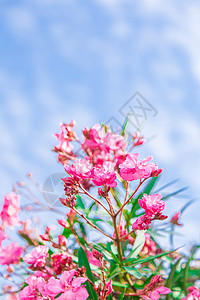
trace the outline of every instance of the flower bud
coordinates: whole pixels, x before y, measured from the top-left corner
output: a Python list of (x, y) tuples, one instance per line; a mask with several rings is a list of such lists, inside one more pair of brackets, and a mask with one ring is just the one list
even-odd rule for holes
[(58, 235), (58, 244), (61, 246), (66, 246), (67, 241), (66, 237), (62, 235)]
[(69, 228), (70, 226), (70, 224), (65, 220), (58, 220), (58, 223), (65, 228)]
[(159, 174), (164, 170), (160, 168), (161, 169), (158, 169), (154, 171), (151, 173), (151, 177), (155, 177), (159, 176)]

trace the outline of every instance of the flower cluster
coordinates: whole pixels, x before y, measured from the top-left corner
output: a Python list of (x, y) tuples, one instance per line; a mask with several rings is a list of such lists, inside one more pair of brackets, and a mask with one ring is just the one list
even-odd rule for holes
[[(163, 213), (166, 205), (161, 194), (153, 193), (153, 188), (162, 170), (153, 162), (151, 156), (140, 160), (136, 148), (145, 142), (143, 136), (138, 132), (128, 137), (124, 128), (122, 132), (114, 133), (108, 125), (97, 124), (90, 128), (83, 128), (82, 140), (75, 134), (75, 120), (70, 123), (60, 123), (61, 132), (54, 135), (59, 143), (54, 148), (59, 160), (66, 173), (62, 180), (65, 195), (60, 198), (59, 208), (56, 203), (51, 206), (47, 194), (41, 201), (41, 186), (35, 184), (33, 193), (29, 185), (18, 183), (14, 191), (5, 196), (0, 214), (1, 221), (0, 230), (0, 264), (2, 268), (3, 279), (10, 282), (3, 287), (3, 294), (10, 294), (5, 300), (85, 300), (132, 299), (157, 300), (168, 294), (168, 299), (187, 300), (195, 300), (200, 299), (200, 292), (195, 283), (198, 266), (190, 267), (191, 257), (194, 258), (194, 248), (186, 264), (186, 256), (178, 252), (167, 253), (159, 245), (156, 237), (165, 232), (171, 233), (177, 226), (182, 226), (179, 221), (181, 212), (176, 213), (170, 220), (162, 223), (161, 227), (152, 221), (168, 219)], [(31, 209), (42, 214), (45, 209), (59, 216), (55, 225), (49, 224), (40, 235), (41, 228), (34, 219), (22, 221)], [(168, 256), (167, 262), (172, 270), (166, 271), (164, 256)], [(16, 240), (12, 230), (19, 227)], [(26, 198), (25, 204), (20, 206), (21, 196)], [(189, 284), (186, 286), (185, 279), (190, 276)], [(35, 189), (39, 191), (39, 197), (35, 193)], [(131, 139), (131, 146), (126, 142)], [(30, 206), (30, 200), (35, 201)], [(79, 151), (75, 150), (78, 144)], [(23, 239), (22, 247), (20, 238)], [(145, 183), (145, 188), (141, 190)], [(186, 291), (188, 286), (188, 295)]]
[(19, 300), (38, 299), (51, 299), (51, 300), (55, 299), (62, 300), (67, 299), (76, 300), (80, 299), (85, 300), (88, 298), (88, 293), (84, 285), (81, 285), (88, 279), (83, 277), (75, 277), (76, 270), (72, 270), (68, 271), (64, 271), (59, 280), (52, 277), (47, 281), (42, 277), (38, 276), (31, 275), (26, 281), (27, 285), (19, 294)]
[(158, 219), (163, 220), (167, 218), (167, 216), (163, 215), (162, 215), (161, 211), (164, 210), (165, 206), (165, 204), (163, 200), (161, 198), (163, 197), (159, 194), (155, 194), (151, 195), (144, 194), (142, 198), (143, 199), (139, 199), (139, 204), (145, 211), (145, 215), (140, 216), (135, 222), (133, 225), (133, 229), (145, 230), (148, 229), (152, 221), (153, 220)]
[(171, 293), (171, 290), (168, 288), (163, 286), (163, 280), (160, 275), (156, 275), (158, 276), (153, 277), (148, 285), (147, 284), (143, 290), (138, 292), (138, 296), (139, 295), (145, 300), (156, 300), (160, 299), (160, 294), (166, 294), (164, 295)]
[[(9, 266), (11, 264), (15, 264), (19, 263), (20, 259), (21, 256), (23, 252), (23, 248), (16, 243), (10, 243), (10, 241), (5, 232), (6, 228), (12, 228), (17, 225), (21, 224), (20, 218), (19, 220), (18, 214), (20, 210), (19, 201), (19, 197), (15, 192), (11, 192), (10, 194), (5, 195), (3, 204), (2, 209), (0, 215), (1, 222), (0, 233), (0, 265), (5, 265)], [(6, 246), (1, 245), (5, 240)]]

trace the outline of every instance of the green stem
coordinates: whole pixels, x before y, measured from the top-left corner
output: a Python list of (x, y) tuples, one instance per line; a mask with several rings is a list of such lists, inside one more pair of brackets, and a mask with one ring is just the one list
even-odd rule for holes
[(118, 229), (116, 221), (116, 216), (111, 217), (113, 218), (113, 224), (116, 236), (115, 242), (116, 240), (117, 247), (119, 258), (122, 263), (123, 259), (122, 252), (121, 244), (119, 236)]

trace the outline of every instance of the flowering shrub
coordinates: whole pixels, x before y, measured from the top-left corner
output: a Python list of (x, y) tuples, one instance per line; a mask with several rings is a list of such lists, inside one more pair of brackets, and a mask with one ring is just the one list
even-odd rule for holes
[[(200, 299), (200, 290), (195, 286), (200, 274), (198, 266), (198, 260), (194, 257), (199, 246), (195, 246), (191, 249), (191, 253), (188, 257), (179, 250), (168, 251), (160, 246), (157, 237), (163, 232), (169, 232), (171, 241), (176, 226), (182, 226), (179, 220), (184, 209), (176, 213), (170, 218), (163, 214), (165, 207), (165, 200), (181, 191), (165, 196), (160, 193), (153, 191), (162, 170), (152, 160), (152, 156), (141, 160), (135, 149), (146, 141), (137, 132), (132, 138), (126, 136), (125, 128), (118, 134), (112, 132), (109, 126), (96, 124), (92, 129), (84, 128), (83, 133), (83, 140), (79, 140), (74, 130), (75, 122), (69, 124), (61, 124), (61, 133), (54, 134), (59, 143), (54, 149), (58, 156), (58, 160), (66, 172), (66, 177), (62, 178), (65, 197), (60, 198), (61, 210), (37, 196), (26, 183), (20, 182), (15, 187), (13, 192), (5, 196), (1, 212), (0, 245), (0, 262), (3, 288), (1, 293), (6, 295), (6, 300), (45, 299), (71, 300), (140, 299), (184, 299), (191, 300)], [(40, 207), (44, 210), (48, 210), (63, 216), (58, 219), (59, 234), (55, 234), (51, 227), (46, 226), (45, 231), (40, 227), (40, 235), (36, 232), (28, 220), (24, 220), (23, 211), (36, 210)], [(83, 157), (78, 156), (74, 149), (74, 143), (78, 144), (84, 153)], [(27, 177), (33, 182), (32, 174)], [(32, 202), (22, 202), (22, 198)], [(35, 184), (40, 192), (42, 188)], [(13, 233), (18, 230), (18, 237)]]

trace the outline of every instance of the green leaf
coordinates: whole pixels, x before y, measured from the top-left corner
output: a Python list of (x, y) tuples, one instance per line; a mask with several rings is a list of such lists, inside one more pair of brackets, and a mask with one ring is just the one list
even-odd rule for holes
[(70, 238), (69, 237), (72, 233), (71, 229), (69, 228), (64, 228), (62, 235), (66, 237), (66, 238)]
[(176, 179), (172, 181), (159, 188), (155, 190), (155, 193), (157, 193), (167, 188), (167, 187), (172, 185), (179, 181), (179, 179)]
[(119, 283), (121, 282), (116, 281), (112, 281), (112, 285), (115, 286), (126, 288), (129, 287), (129, 284)]
[(138, 258), (140, 259), (128, 258), (125, 262), (125, 263), (129, 262), (133, 263), (129, 266), (133, 266), (138, 264), (142, 264), (153, 260), (157, 258), (159, 258), (163, 256), (165, 256), (177, 250), (176, 248), (176, 250), (170, 251), (160, 254), (153, 256), (152, 256), (142, 259)]
[(184, 278), (183, 285), (185, 293), (187, 293), (188, 281), (188, 273), (190, 266), (190, 262), (193, 260), (196, 250), (200, 248), (200, 246), (193, 246), (191, 252), (191, 256), (189, 258), (184, 271)]
[(174, 192), (169, 194), (164, 197), (162, 197), (162, 200), (165, 200), (180, 193), (188, 189), (188, 187), (183, 187), (185, 188), (182, 188)]
[(145, 241), (145, 234), (144, 236), (145, 231), (141, 230), (137, 235), (134, 243), (133, 248), (129, 256), (129, 258), (136, 258), (142, 249), (144, 245)]
[[(91, 270), (86, 253), (85, 252), (81, 246), (78, 251), (78, 261), (79, 267), (80, 267), (84, 266), (86, 269), (86, 274), (89, 279), (94, 283), (94, 279)], [(90, 299), (97, 300), (98, 298), (96, 292), (94, 290), (92, 285), (87, 281), (86, 283), (86, 287), (89, 294)]]
[(118, 263), (119, 265), (120, 263), (120, 261), (118, 257), (111, 251), (109, 252), (106, 248), (101, 242), (99, 245), (95, 245), (98, 249), (98, 246), (101, 250), (103, 255), (108, 256), (106, 257), (110, 257), (110, 259), (112, 259)]
[(77, 195), (76, 197), (77, 201), (77, 207), (81, 207), (79, 208), (85, 209), (85, 206), (80, 196), (81, 195)]
[(35, 245), (31, 239), (30, 240), (29, 236), (21, 231), (19, 231), (20, 236), (25, 240), (27, 241), (29, 245), (34, 246), (35, 246)]
[(152, 190), (156, 183), (159, 178), (158, 175), (157, 177), (153, 177), (146, 186), (143, 193), (145, 194), (149, 194)]
[(196, 201), (195, 200), (191, 200), (189, 201), (183, 206), (181, 210), (180, 209), (181, 214), (192, 204)]
[(143, 278), (142, 277), (142, 274), (136, 269), (131, 267), (124, 267), (124, 270), (135, 277), (139, 279)]
[(126, 287), (121, 294), (120, 293), (119, 300), (125, 299), (124, 298), (124, 293), (125, 295)]
[(125, 136), (125, 131), (129, 120), (128, 117), (127, 117), (122, 130), (121, 135), (124, 136)]
[(78, 222), (82, 233), (86, 236), (86, 231), (84, 225), (80, 222)]
[[(179, 263), (182, 258), (181, 256), (173, 266), (172, 264), (172, 268), (167, 280), (166, 284), (166, 288), (167, 287), (171, 289), (173, 285), (173, 284), (175, 281), (175, 275), (176, 269)], [(168, 299), (170, 299), (168, 295), (167, 298)]]

